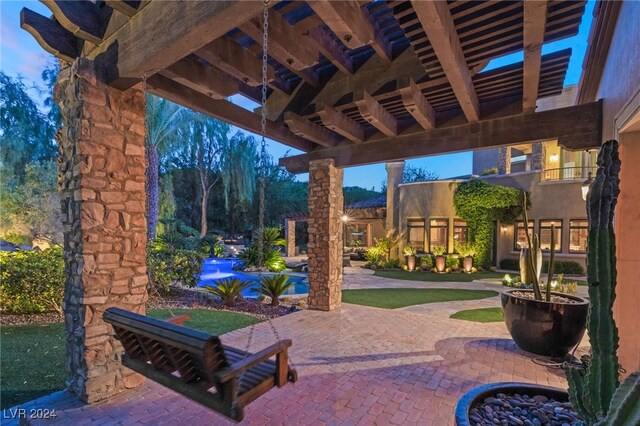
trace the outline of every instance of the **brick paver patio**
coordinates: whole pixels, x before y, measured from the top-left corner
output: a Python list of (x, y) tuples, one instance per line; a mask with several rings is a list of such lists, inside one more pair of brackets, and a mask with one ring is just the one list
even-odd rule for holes
[[(453, 409), (460, 395), (479, 384), (500, 381), (521, 381), (561, 387), (566, 385), (561, 370), (546, 368), (533, 363), (530, 355), (516, 348), (503, 323), (482, 324), (451, 319), (435, 306), (423, 305), (417, 314), (410, 309), (389, 310), (344, 304), (341, 309), (332, 312), (302, 311), (273, 321), (281, 336), (293, 339), (292, 358), (299, 373), (299, 380), (296, 384), (272, 391), (246, 409), (244, 424), (258, 425), (413, 424), (451, 425), (453, 421)], [(22, 406), (28, 410), (34, 407), (56, 409), (57, 416), (54, 420), (34, 421), (34, 424), (66, 423), (70, 425), (131, 424), (230, 424), (225, 419), (157, 384), (148, 381), (139, 388), (121, 393), (111, 400), (85, 407), (63, 391)], [(272, 343), (274, 338), (267, 323), (256, 325), (253, 350)], [(249, 331), (248, 327), (223, 336), (223, 343), (244, 347)]]

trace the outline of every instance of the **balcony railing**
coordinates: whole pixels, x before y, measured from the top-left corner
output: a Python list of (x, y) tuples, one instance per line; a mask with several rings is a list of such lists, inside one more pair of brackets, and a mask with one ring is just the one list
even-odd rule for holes
[(564, 167), (566, 168), (547, 169), (542, 171), (542, 181), (549, 181), (572, 180), (586, 180), (589, 176), (590, 173), (592, 177), (595, 176), (596, 167)]

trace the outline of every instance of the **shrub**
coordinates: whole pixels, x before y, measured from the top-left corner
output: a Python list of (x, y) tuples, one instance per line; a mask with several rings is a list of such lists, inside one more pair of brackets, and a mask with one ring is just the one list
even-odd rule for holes
[(385, 261), (383, 267), (386, 269), (400, 269), (402, 266), (402, 262), (398, 259), (392, 259)]
[(476, 253), (475, 246), (473, 243), (467, 242), (457, 242), (457, 240), (454, 244), (454, 251), (460, 255), (461, 257), (465, 257), (474, 256)]
[(455, 270), (459, 269), (460, 263), (460, 258), (456, 256), (447, 256), (446, 260), (445, 261), (445, 267), (450, 269)]
[(445, 254), (446, 253), (446, 249), (444, 246), (440, 245), (435, 245), (437, 246), (432, 247), (431, 252), (436, 256), (441, 256)]
[(520, 268), (518, 259), (508, 258), (504, 258), (506, 259), (502, 259), (499, 263), (500, 269), (506, 270), (519, 271)]
[(179, 283), (187, 287), (194, 287), (198, 281), (198, 275), (201, 272), (204, 259), (204, 255), (197, 251), (159, 247), (152, 244), (149, 248), (147, 256), (147, 261), (151, 283), (155, 285), (162, 290), (168, 291), (171, 285), (175, 283)]
[(428, 256), (421, 257), (420, 260), (420, 267), (426, 270), (429, 270), (434, 267), (434, 260), (432, 256), (426, 255)]
[[(557, 261), (556, 259), (554, 270), (555, 273), (559, 273), (571, 275), (583, 275), (584, 271), (583, 267), (578, 263), (574, 261)], [(543, 271), (548, 271), (548, 261), (543, 261)]]
[(253, 283), (249, 280), (245, 281), (241, 281), (236, 278), (231, 279), (222, 279), (216, 282), (214, 286), (208, 285), (204, 287), (204, 291), (214, 294), (222, 299), (226, 306), (230, 307), (233, 306), (236, 299), (242, 297), (242, 291), (249, 287)]
[(366, 251), (364, 255), (365, 260), (368, 262), (368, 265), (374, 265), (376, 266), (382, 263), (384, 258), (386, 254), (382, 248), (377, 246), (373, 246)]
[(261, 235), (258, 235), (257, 238), (262, 238), (263, 246), (263, 257), (262, 266), (260, 263), (258, 241), (253, 241), (250, 246), (239, 253), (238, 256), (244, 263), (245, 267), (265, 267), (272, 272), (279, 272), (285, 269), (286, 265), (277, 247), (286, 245), (286, 240), (280, 237), (281, 228), (276, 227), (266, 227)]
[(405, 246), (403, 250), (403, 254), (406, 256), (414, 256), (417, 254), (417, 250), (413, 245), (409, 244)]
[(63, 250), (61, 246), (53, 246), (43, 251), (32, 251), (0, 252), (0, 304), (3, 312), (24, 314), (54, 311), (61, 313), (65, 282), (65, 268)]
[(498, 172), (499, 172), (497, 167), (494, 167), (485, 169), (481, 172), (481, 176), (484, 176), (498, 174)]
[(255, 289), (254, 291), (271, 298), (271, 306), (279, 306), (279, 297), (287, 291), (290, 287), (294, 285), (294, 282), (290, 281), (287, 275), (277, 274), (279, 275), (268, 276), (262, 277), (259, 284), (259, 288)]

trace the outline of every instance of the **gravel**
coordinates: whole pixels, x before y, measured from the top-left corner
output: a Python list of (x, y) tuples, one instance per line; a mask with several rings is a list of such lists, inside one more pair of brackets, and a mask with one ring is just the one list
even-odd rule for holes
[(558, 401), (550, 399), (543, 395), (527, 395), (498, 393), (493, 397), (485, 398), (483, 402), (475, 405), (469, 412), (470, 424), (474, 426), (498, 425), (505, 426), (541, 426), (546, 425), (559, 426), (580, 424), (581, 420), (573, 409), (571, 403)]
[[(551, 303), (576, 304), (581, 303), (580, 301), (565, 297), (557, 295), (551, 294)], [(535, 299), (534, 292), (525, 292), (513, 291), (509, 294), (517, 297), (527, 299)]]

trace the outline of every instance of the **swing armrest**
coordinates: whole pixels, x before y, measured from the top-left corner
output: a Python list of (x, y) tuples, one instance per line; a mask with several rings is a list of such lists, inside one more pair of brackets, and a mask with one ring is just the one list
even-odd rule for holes
[(216, 379), (221, 383), (223, 383), (239, 376), (246, 371), (276, 355), (287, 352), (287, 350), (292, 344), (291, 340), (285, 339), (274, 344), (254, 354), (250, 354), (244, 359), (235, 363), (215, 374)]

